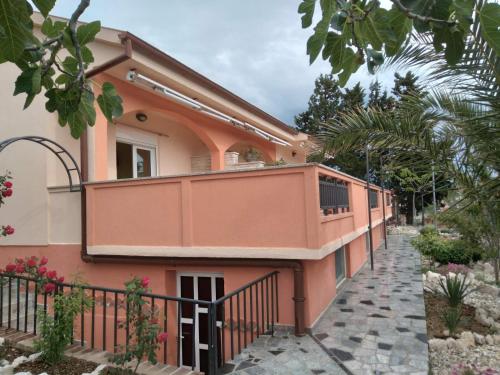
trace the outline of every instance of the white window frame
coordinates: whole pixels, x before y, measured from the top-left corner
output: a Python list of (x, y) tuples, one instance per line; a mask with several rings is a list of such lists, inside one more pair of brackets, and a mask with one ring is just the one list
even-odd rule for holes
[[(345, 245), (336, 250), (334, 253), (335, 271), (335, 276), (336, 288), (337, 288), (342, 284), (344, 283), (347, 278), (347, 259), (346, 254), (347, 250)], [(336, 253), (343, 250), (344, 252), (343, 261), (343, 265), (344, 275), (343, 279), (339, 281), (337, 279), (337, 272), (336, 265), (337, 261), (336, 257)]]
[(144, 143), (136, 142), (132, 140), (125, 138), (120, 137), (116, 137), (116, 143), (121, 143), (128, 144), (132, 146), (132, 166), (133, 178), (137, 178), (137, 149), (147, 150), (151, 152), (151, 177), (158, 176), (159, 172), (159, 166), (157, 162), (158, 158), (157, 153), (158, 155), (158, 149), (157, 145), (153, 145)]
[[(177, 286), (177, 295), (181, 297), (181, 276), (193, 277), (193, 299), (198, 300), (198, 277), (211, 277), (211, 288), (212, 302), (216, 300), (216, 278), (224, 278), (223, 273), (184, 272), (177, 272), (176, 280)], [(200, 372), (200, 359), (199, 353), (200, 349), (204, 350), (208, 350), (208, 344), (199, 343), (199, 326), (198, 313), (208, 313), (208, 309), (205, 307), (200, 307), (195, 303), (193, 311), (193, 316), (197, 319), (196, 324), (197, 329), (195, 332), (195, 364), (196, 362), (195, 370)], [(193, 325), (193, 319), (189, 318), (185, 318), (181, 316), (180, 332), (178, 334), (181, 342), (179, 347), (180, 357), (180, 366), (187, 369), (191, 369), (191, 367), (182, 365), (183, 361), (182, 344), (183, 337), (182, 335), (182, 324), (184, 323)], [(222, 324), (224, 322), (217, 321), (216, 326), (221, 329), (223, 335)], [(177, 310), (179, 307), (177, 303)], [(177, 316), (179, 316), (178, 311), (177, 312)]]

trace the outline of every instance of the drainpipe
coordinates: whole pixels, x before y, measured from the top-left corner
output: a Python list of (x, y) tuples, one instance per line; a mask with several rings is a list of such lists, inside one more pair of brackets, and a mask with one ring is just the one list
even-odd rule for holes
[(370, 193), (369, 172), (369, 155), (368, 144), (367, 142), (365, 151), (366, 155), (366, 185), (368, 201), (368, 222), (369, 220), (368, 226), (370, 245), (369, 243), (370, 257), (370, 263), (371, 268), (372, 272), (374, 269), (373, 246), (372, 226), (371, 207)]
[(382, 202), (383, 220), (384, 240), (384, 246), (386, 250), (387, 248), (387, 236), (386, 223), (385, 198), (384, 177), (383, 162), (382, 157), (380, 157), (381, 171), (381, 180), (382, 198)]

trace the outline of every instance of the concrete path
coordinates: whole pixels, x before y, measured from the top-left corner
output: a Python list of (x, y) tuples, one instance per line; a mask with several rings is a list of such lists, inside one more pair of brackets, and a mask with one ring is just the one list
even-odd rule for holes
[(382, 247), (376, 251), (374, 257), (375, 268), (372, 272), (368, 263), (353, 279), (346, 281), (334, 302), (313, 329), (313, 336), (354, 374), (403, 374), (428, 375), (428, 353), (423, 288), (420, 267), (420, 255), (411, 247), (408, 237), (401, 235), (390, 235), (388, 239), (388, 251)]

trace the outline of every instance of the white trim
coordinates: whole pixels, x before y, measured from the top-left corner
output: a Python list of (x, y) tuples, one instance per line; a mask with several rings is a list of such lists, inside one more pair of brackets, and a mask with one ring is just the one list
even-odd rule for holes
[[(288, 259), (319, 260), (331, 254), (341, 247), (351, 242), (368, 231), (368, 225), (366, 225), (344, 236), (325, 245), (319, 249), (299, 248), (237, 247), (196, 247), (144, 246), (136, 245), (132, 246), (126, 245), (89, 245), (86, 252), (90, 255), (105, 255), (128, 256), (157, 257), (188, 257), (233, 258), (250, 259), (254, 258), (269, 259)], [(380, 225), (382, 223), (382, 219), (373, 222), (373, 227)]]

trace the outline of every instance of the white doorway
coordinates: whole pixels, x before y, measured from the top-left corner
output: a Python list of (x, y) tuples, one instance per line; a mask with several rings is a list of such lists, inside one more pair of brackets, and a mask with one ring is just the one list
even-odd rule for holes
[(346, 263), (345, 250), (345, 246), (342, 246), (342, 247), (335, 251), (335, 259), (336, 285), (338, 286), (345, 280), (346, 276)]
[(117, 177), (118, 179), (131, 178), (152, 177), (157, 175), (156, 147), (136, 144), (123, 141), (117, 141), (116, 146), (116, 161)]
[[(192, 368), (194, 359), (194, 367), (196, 371), (208, 372), (208, 308), (188, 303), (180, 303), (180, 314), (181, 318), (179, 335), (180, 337), (180, 363), (182, 367)], [(177, 273), (177, 291), (179, 297), (208, 301), (214, 301), (224, 296), (224, 279), (222, 274), (206, 273)], [(222, 309), (217, 309), (217, 346), (221, 349)], [(220, 362), (222, 352), (218, 350), (218, 361)]]

